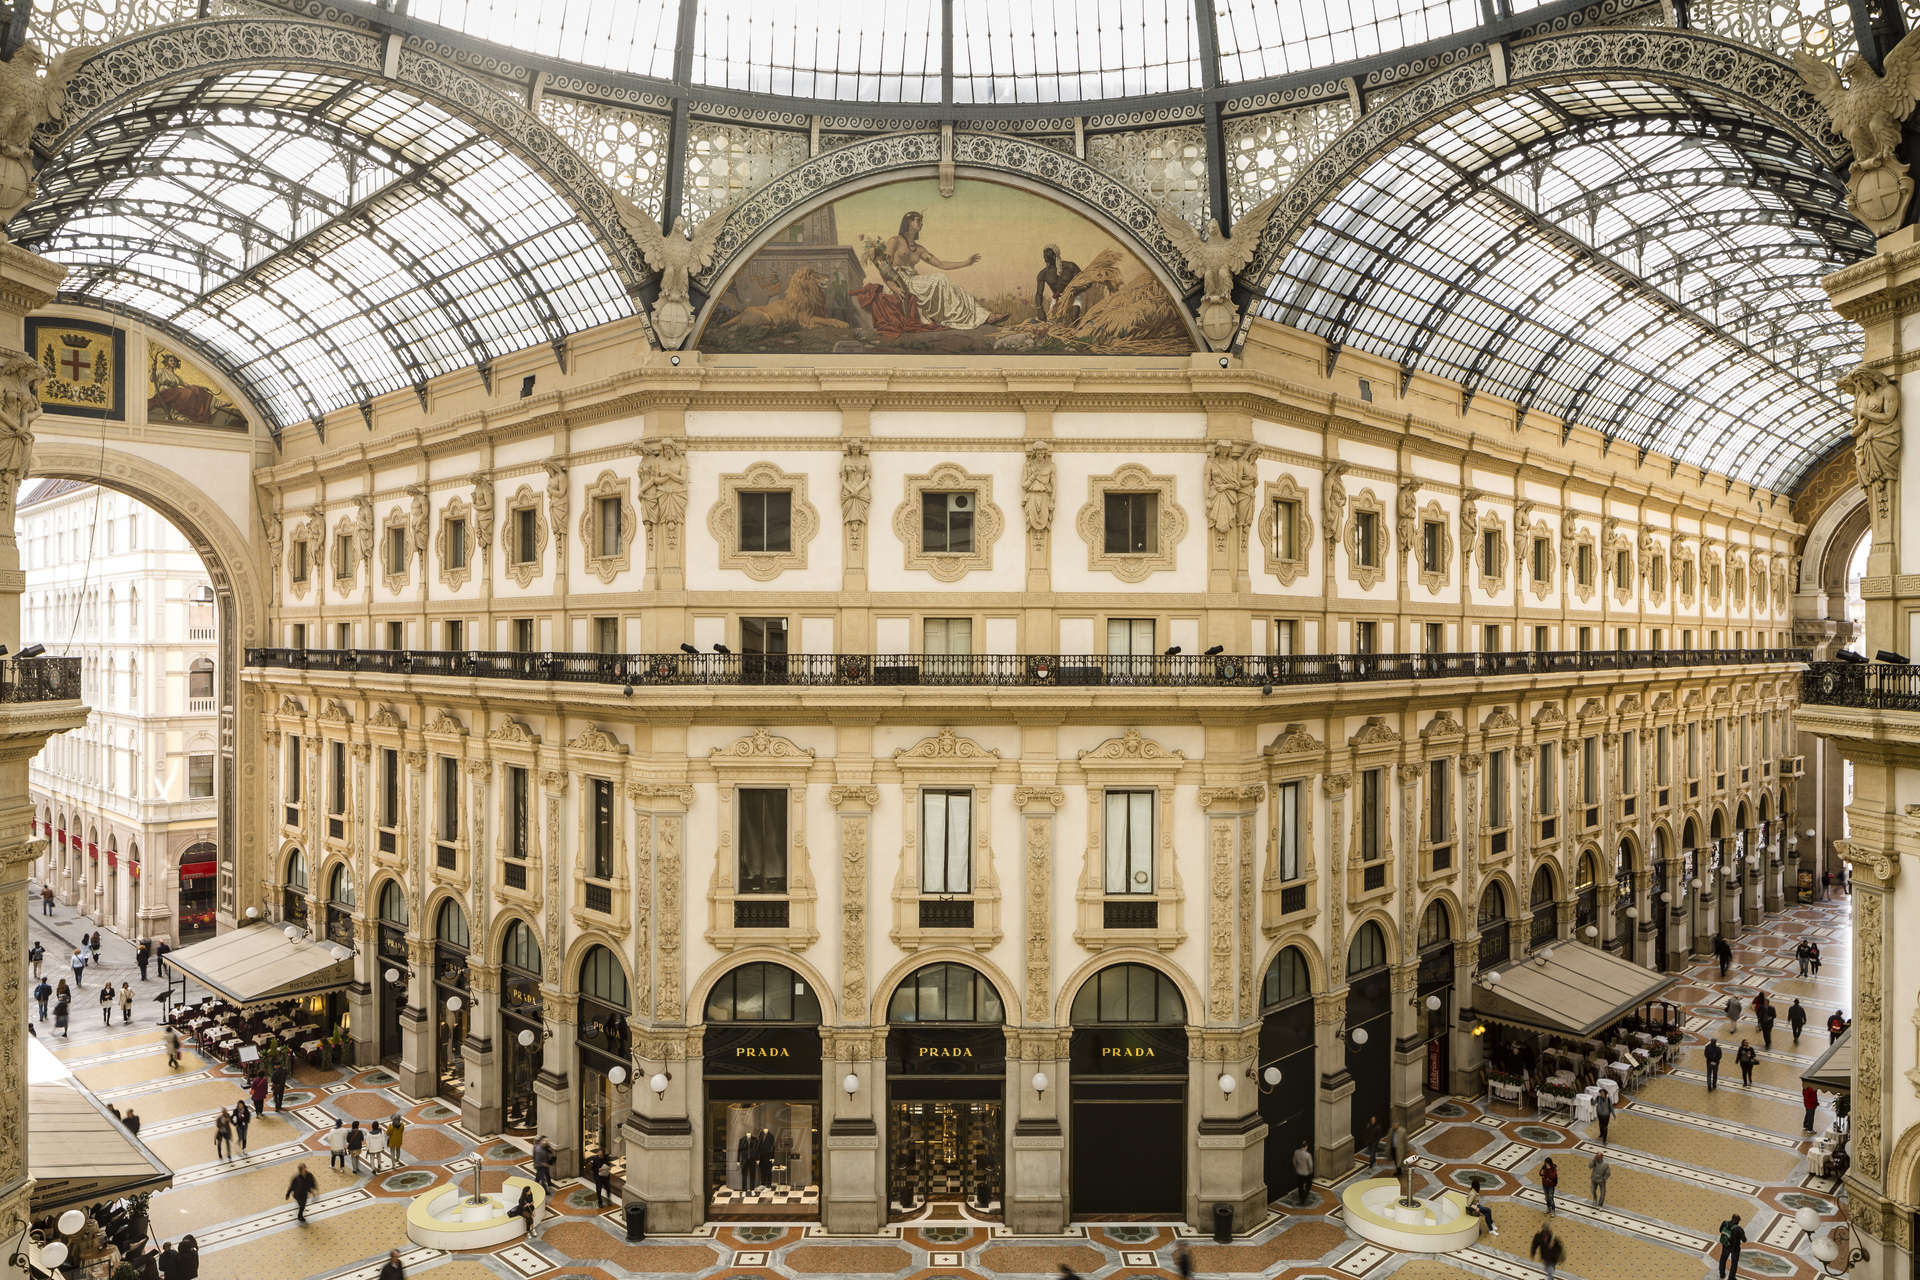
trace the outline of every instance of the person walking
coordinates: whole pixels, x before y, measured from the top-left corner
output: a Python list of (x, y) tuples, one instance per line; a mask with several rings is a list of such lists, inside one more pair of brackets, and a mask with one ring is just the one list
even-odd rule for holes
[(1609, 1140), (1608, 1135), (1610, 1123), (1615, 1110), (1610, 1091), (1601, 1088), (1594, 1100), (1594, 1113), (1602, 1146), (1607, 1145)]
[(1556, 1212), (1555, 1199), (1559, 1178), (1559, 1173), (1553, 1157), (1549, 1156), (1544, 1160), (1539, 1176), (1546, 1203), (1546, 1213), (1551, 1216)]
[(117, 993), (110, 979), (102, 987), (99, 1001), (104, 1024), (110, 1026), (113, 1007)]
[(1787, 1015), (1793, 1043), (1796, 1047), (1807, 1020), (1807, 1014), (1799, 999), (1796, 997), (1790, 1006)]
[(151, 940), (142, 937), (136, 950), (135, 961), (142, 982), (148, 980), (148, 969), (151, 958)]
[(42, 975), (42, 965), (45, 953), (44, 945), (36, 940), (29, 951), (28, 956), (31, 965), (32, 975), (35, 979), (40, 979)]
[(162, 1280), (182, 1280), (181, 1260), (172, 1242), (165, 1242), (155, 1262)]
[(275, 1061), (270, 1073), (271, 1089), (276, 1112), (284, 1112), (284, 1097), (289, 1075), (289, 1068), (284, 1058), (280, 1058)]
[(55, 896), (50, 884), (42, 888), (40, 897), (43, 910), (43, 916), (52, 916)]
[(1721, 1255), (1719, 1262), (1719, 1276), (1726, 1280), (1736, 1277), (1741, 1249), (1746, 1239), (1746, 1234), (1741, 1224), (1740, 1215), (1734, 1214), (1720, 1225), (1719, 1236)]
[(102, 945), (101, 931), (95, 929), (88, 939), (88, 946), (91, 953), (91, 959), (93, 963), (98, 964)]
[(1828, 900), (1832, 884), (1832, 874), (1830, 869), (1822, 870), (1821, 879), (1821, 897), (1823, 901)]
[(1817, 977), (1819, 973), (1821, 964), (1821, 954), (1818, 944), (1810, 941), (1809, 948), (1810, 967), (1812, 975)]
[(1776, 1008), (1769, 1001), (1762, 1004), (1758, 1017), (1759, 1026), (1763, 1041), (1763, 1045), (1767, 1050), (1771, 1051), (1771, 1034), (1777, 1018)]
[(551, 1195), (552, 1185), (552, 1168), (554, 1157), (553, 1149), (543, 1134), (536, 1137), (532, 1150), (532, 1158), (536, 1180), (545, 1192)]
[(1612, 1171), (1612, 1167), (1603, 1150), (1595, 1153), (1590, 1162), (1590, 1180), (1593, 1202), (1596, 1207), (1604, 1207), (1606, 1202), (1607, 1183)]
[(604, 1153), (596, 1152), (585, 1161), (586, 1168), (594, 1188), (597, 1208), (605, 1204), (610, 1188), (610, 1162)]
[(1723, 1009), (1728, 1019), (1730, 1027), (1737, 1027), (1739, 1022), (1741, 1007), (1741, 1002), (1738, 997), (1729, 995), (1726, 1000)]
[(289, 1186), (287, 1196), (295, 1201), (297, 1208), (297, 1221), (304, 1223), (306, 1210), (309, 1199), (317, 1186), (317, 1180), (303, 1162), (298, 1168)]
[(138, 1136), (141, 1124), (140, 1118), (135, 1110), (130, 1106), (127, 1111), (122, 1117), (122, 1122), (132, 1135)]
[(70, 967), (73, 973), (74, 986), (78, 988), (82, 983), (85, 969), (88, 962), (85, 947), (77, 947), (69, 961)]
[(177, 1030), (169, 1024), (165, 1034), (165, 1040), (170, 1068), (177, 1070), (181, 1064), (181, 1038)]
[(1809, 1135), (1813, 1134), (1815, 1117), (1819, 1104), (1819, 1097), (1815, 1088), (1811, 1085), (1803, 1085), (1802, 1101), (1805, 1113), (1803, 1127), (1803, 1132)]
[(1175, 1261), (1177, 1274), (1184, 1280), (1194, 1280), (1195, 1264), (1191, 1250), (1184, 1242), (1176, 1247)]
[(223, 1159), (232, 1159), (233, 1129), (230, 1115), (224, 1109), (216, 1113), (214, 1129), (216, 1156)]
[(64, 992), (59, 995), (54, 1008), (54, 1023), (56, 1028), (60, 1030), (63, 1037), (68, 1035), (70, 1008), (70, 999)]
[(196, 1238), (189, 1234), (182, 1237), (178, 1251), (181, 1258), (182, 1271), (181, 1280), (198, 1280), (199, 1272), (199, 1250)]
[(248, 1082), (247, 1091), (252, 1103), (253, 1112), (255, 1116), (263, 1115), (269, 1084), (267, 1077), (263, 1074), (256, 1073)]
[(1827, 1027), (1830, 1037), (1830, 1044), (1835, 1043), (1845, 1031), (1848, 1025), (1847, 1019), (1841, 1010), (1836, 1009), (1827, 1021)]
[(1732, 949), (1723, 935), (1716, 934), (1713, 945), (1714, 953), (1719, 964), (1721, 978), (1726, 979), (1732, 958)]
[(53, 986), (43, 976), (33, 990), (33, 994), (38, 1006), (40, 1021), (46, 1021), (48, 1013), (48, 1006), (54, 990)]
[(236, 1102), (232, 1112), (234, 1129), (240, 1153), (244, 1155), (247, 1151), (248, 1141), (248, 1131), (252, 1118), (244, 1099)]
[(380, 1169), (386, 1148), (385, 1131), (381, 1122), (375, 1119), (370, 1125), (367, 1138), (369, 1168), (376, 1173)]
[(359, 1120), (352, 1121), (347, 1136), (347, 1148), (352, 1166), (352, 1172), (357, 1176), (360, 1172), (360, 1163), (366, 1140), (366, 1133), (361, 1128)]
[(160, 978), (165, 979), (170, 978), (170, 972), (167, 962), (166, 957), (171, 949), (169, 943), (163, 938), (155, 947), (155, 955), (157, 963), (157, 973)]
[(1298, 1202), (1304, 1208), (1309, 1202), (1315, 1170), (1315, 1163), (1309, 1140), (1303, 1139), (1292, 1154), (1292, 1169), (1297, 1181), (1296, 1194)]
[(347, 1133), (342, 1120), (336, 1118), (334, 1127), (325, 1134), (324, 1142), (330, 1153), (330, 1168), (346, 1169), (347, 1149)]
[(130, 1022), (134, 999), (133, 990), (129, 982), (123, 981), (120, 987), (119, 996), (119, 1005), (122, 1016), (123, 1026)]
[(403, 1140), (405, 1128), (405, 1121), (397, 1113), (390, 1122), (386, 1132), (386, 1148), (391, 1166), (398, 1169), (403, 1163)]
[(1719, 1071), (1723, 1056), (1723, 1052), (1716, 1039), (1711, 1039), (1703, 1052), (1706, 1069), (1707, 1092), (1716, 1091)]
[(1807, 941), (1803, 939), (1796, 945), (1795, 954), (1799, 976), (1804, 978), (1809, 975), (1810, 958)]
[(389, 1251), (387, 1258), (380, 1271), (377, 1280), (405, 1280), (406, 1275), (399, 1251), (394, 1249)]
[(1554, 1232), (1550, 1224), (1543, 1222), (1530, 1243), (1529, 1257), (1539, 1257), (1547, 1280), (1555, 1280), (1557, 1266), (1564, 1260), (1565, 1246)]
[(1743, 1039), (1736, 1055), (1736, 1061), (1741, 1073), (1743, 1087), (1751, 1087), (1753, 1071), (1757, 1061), (1757, 1053), (1749, 1041)]

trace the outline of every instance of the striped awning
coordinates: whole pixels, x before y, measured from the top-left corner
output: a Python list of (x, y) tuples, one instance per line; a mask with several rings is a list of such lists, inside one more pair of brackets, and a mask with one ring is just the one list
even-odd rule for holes
[(37, 1216), (172, 1184), (173, 1171), (110, 1113), (104, 1104), (36, 1037), (28, 1037), (28, 1171), (33, 1181), (30, 1199), (31, 1214)]

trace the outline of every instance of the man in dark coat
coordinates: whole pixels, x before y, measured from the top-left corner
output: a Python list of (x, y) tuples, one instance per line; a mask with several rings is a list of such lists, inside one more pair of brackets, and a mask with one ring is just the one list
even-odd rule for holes
[(287, 1196), (295, 1201), (297, 1208), (297, 1220), (304, 1223), (308, 1201), (317, 1186), (317, 1180), (304, 1163), (301, 1163), (289, 1186)]
[(1723, 979), (1727, 976), (1732, 958), (1732, 949), (1723, 935), (1716, 935), (1714, 941), (1714, 952), (1720, 967), (1720, 975)]
[(1797, 997), (1790, 1007), (1787, 1015), (1794, 1045), (1796, 1046), (1807, 1021), (1806, 1011)]
[(1723, 1055), (1723, 1051), (1716, 1040), (1710, 1040), (1703, 1053), (1706, 1068), (1707, 1084), (1707, 1091), (1714, 1091), (1717, 1087), (1717, 1082), (1720, 1065)]
[(1771, 1050), (1771, 1035), (1777, 1016), (1775, 1007), (1768, 1001), (1763, 1003), (1758, 1015), (1758, 1019), (1764, 1047)]

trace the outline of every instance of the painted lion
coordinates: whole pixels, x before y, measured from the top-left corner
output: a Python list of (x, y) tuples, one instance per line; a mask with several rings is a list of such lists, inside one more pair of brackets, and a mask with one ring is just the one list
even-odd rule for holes
[(783, 296), (761, 305), (748, 307), (721, 325), (716, 332), (726, 332), (736, 328), (777, 331), (815, 329), (821, 328), (847, 330), (851, 327), (847, 322), (825, 314), (827, 307), (826, 279), (812, 267), (800, 267), (788, 279)]

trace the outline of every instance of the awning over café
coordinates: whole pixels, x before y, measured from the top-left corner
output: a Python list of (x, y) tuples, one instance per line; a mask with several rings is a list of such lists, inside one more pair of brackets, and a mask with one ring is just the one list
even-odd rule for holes
[(302, 934), (291, 938), (278, 926), (263, 923), (244, 926), (167, 954), (168, 964), (238, 1007), (260, 1006), (346, 987), (352, 980), (352, 953), (341, 946)]
[(172, 1184), (173, 1171), (119, 1122), (93, 1092), (35, 1037), (28, 1037), (28, 1171), (33, 1180), (29, 1209), (35, 1217)]
[[(1591, 1038), (1673, 986), (1677, 977), (1651, 970), (1590, 945), (1568, 942), (1540, 950), (1524, 960), (1482, 974), (1471, 999), (1474, 1012), (1483, 1019), (1522, 1028), (1583, 1039)], [(1487, 979), (1497, 972), (1499, 981), (1488, 986)]]
[(1852, 1042), (1852, 1028), (1850, 1027), (1801, 1074), (1802, 1082), (1816, 1088), (1835, 1092), (1850, 1093), (1854, 1069), (1854, 1050)]

